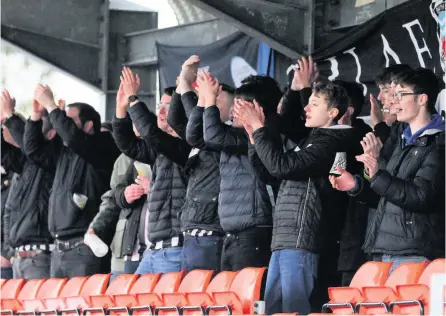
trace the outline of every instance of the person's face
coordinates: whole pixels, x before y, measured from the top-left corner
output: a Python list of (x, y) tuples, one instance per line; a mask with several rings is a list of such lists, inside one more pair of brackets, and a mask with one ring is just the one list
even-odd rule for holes
[(219, 109), (220, 113), (220, 117), (222, 122), (225, 122), (229, 120), (231, 112), (233, 100), (232, 96), (228, 93), (222, 90), (221, 86), (220, 86), (216, 101), (216, 104)]
[[(235, 117), (233, 112), (234, 110), (234, 106), (232, 107), (231, 108), (229, 117), (232, 119), (232, 126), (238, 128), (242, 128), (243, 126), (242, 122), (238, 119)], [(235, 98), (234, 101), (235, 104), (237, 101), (238, 100), (244, 100), (240, 98)]]
[(3, 133), (3, 137), (5, 141), (14, 146), (18, 148), (20, 147), (17, 143), (13, 138), (8, 128), (4, 125), (2, 127)]
[(412, 88), (408, 87), (403, 87), (400, 85), (396, 85), (395, 90), (396, 95), (395, 100), (394, 108), (398, 121), (410, 123), (417, 119), (421, 113), (427, 101), (426, 95), (404, 95), (404, 93), (414, 93)]
[(167, 131), (169, 127), (168, 122), (167, 124), (168, 109), (168, 105), (169, 107), (171, 101), (171, 97), (166, 94), (163, 94), (160, 101), (159, 106), (158, 104), (157, 123), (158, 127), (163, 131)]
[(87, 122), (83, 125), (79, 117), (79, 109), (75, 107), (67, 107), (66, 110), (66, 115), (72, 119), (77, 127), (81, 130), (88, 134), (94, 134), (93, 124), (91, 120)]
[(309, 100), (309, 104), (303, 109), (306, 113), (306, 119), (305, 126), (311, 128), (328, 127), (332, 125), (334, 118), (338, 115), (338, 110), (334, 108), (329, 108), (327, 99), (324, 95), (320, 94), (312, 93)]

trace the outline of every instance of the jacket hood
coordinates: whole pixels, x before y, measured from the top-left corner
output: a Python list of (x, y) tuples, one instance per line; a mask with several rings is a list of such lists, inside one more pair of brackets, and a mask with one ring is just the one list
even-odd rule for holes
[(432, 120), (424, 127), (419, 130), (413, 134), (409, 126), (404, 129), (402, 136), (404, 145), (408, 145), (414, 142), (417, 138), (428, 135), (433, 135), (445, 131), (445, 122), (442, 116), (438, 114), (432, 115)]

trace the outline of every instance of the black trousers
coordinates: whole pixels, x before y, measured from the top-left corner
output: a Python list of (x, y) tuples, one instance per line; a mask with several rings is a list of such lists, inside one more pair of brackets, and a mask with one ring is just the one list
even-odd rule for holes
[(67, 251), (61, 251), (53, 250), (51, 258), (51, 278), (71, 278), (77, 276), (90, 276), (102, 272), (101, 258), (96, 257), (88, 246), (83, 243), (75, 248)]
[(221, 269), (227, 271), (238, 271), (247, 267), (267, 267), (271, 256), (271, 248), (272, 228), (253, 227), (234, 234), (227, 234), (224, 239), (221, 263)]

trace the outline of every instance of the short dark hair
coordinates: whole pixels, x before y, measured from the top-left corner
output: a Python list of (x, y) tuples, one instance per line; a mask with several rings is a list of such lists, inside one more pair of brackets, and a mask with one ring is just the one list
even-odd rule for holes
[(426, 94), (428, 97), (427, 110), (432, 114), (436, 113), (435, 106), (436, 101), (440, 90), (440, 83), (434, 72), (432, 70), (424, 68), (419, 68), (414, 70), (406, 72), (394, 80), (394, 83), (403, 87), (410, 87), (414, 93), (421, 94)]
[(232, 95), (234, 95), (235, 89), (229, 85), (224, 83), (220, 83), (221, 88), (222, 86), (222, 91), (224, 91)]
[(100, 131), (101, 125), (101, 121), (100, 114), (90, 105), (85, 103), (77, 102), (76, 103), (72, 103), (67, 105), (68, 108), (77, 108), (79, 112), (79, 118), (81, 122), (82, 125), (89, 121), (93, 121), (93, 128), (95, 133), (99, 133)]
[(363, 106), (365, 102), (365, 98), (363, 92), (362, 86), (358, 83), (349, 81), (336, 80), (332, 82), (343, 87), (347, 93), (347, 94), (349, 101), (349, 105), (353, 106), (354, 110), (352, 117), (353, 120), (357, 118), (357, 116), (361, 113)]
[(282, 92), (276, 80), (268, 76), (255, 75), (257, 76), (250, 76), (244, 79), (241, 86), (235, 90), (235, 98), (241, 98), (247, 101), (251, 102), (255, 99), (263, 109), (266, 115), (268, 113), (273, 113), (277, 112), (277, 107), (279, 103), (282, 96)]
[(339, 113), (333, 122), (337, 122), (345, 114), (348, 108), (349, 102), (348, 96), (346, 91), (341, 85), (335, 84), (331, 82), (318, 82), (313, 85), (313, 93), (317, 94), (321, 94), (327, 98), (328, 104), (328, 108), (334, 108), (338, 109)]
[(375, 78), (375, 81), (376, 85), (380, 85), (391, 84), (394, 79), (395, 76), (408, 71), (411, 71), (412, 69), (409, 65), (405, 64), (397, 64), (388, 67), (382, 70), (382, 72), (378, 74)]
[(176, 89), (176, 86), (171, 86), (173, 87), (168, 87), (164, 89), (164, 94), (167, 94), (168, 96), (172, 96)]

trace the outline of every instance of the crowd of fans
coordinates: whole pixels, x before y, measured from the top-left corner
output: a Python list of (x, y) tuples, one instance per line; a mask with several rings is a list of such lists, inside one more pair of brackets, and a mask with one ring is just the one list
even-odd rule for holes
[[(56, 104), (50, 87), (39, 84), (35, 90), (31, 117), (27, 120), (14, 111), (15, 100), (6, 90), (1, 94), (2, 154), (2, 278), (39, 278), (84, 276), (102, 272), (146, 274), (198, 269), (237, 271), (246, 267), (268, 267), (264, 296), (267, 314), (282, 312), (307, 313), (327, 302), (327, 286), (348, 285), (357, 269), (368, 260), (392, 262), (392, 270), (403, 262), (416, 262), (444, 257), (445, 227), (445, 123), (434, 107), (440, 85), (432, 71), (397, 64), (384, 69), (376, 79), (380, 92), (377, 98), (370, 94), (371, 127), (358, 117), (365, 102), (361, 86), (353, 82), (321, 80), (311, 57), (298, 60), (290, 87), (283, 93), (274, 79), (266, 76), (249, 76), (236, 89), (220, 82), (209, 73), (199, 71), (199, 56), (191, 56), (182, 66), (175, 87), (166, 89), (153, 114), (138, 97), (141, 79), (128, 68), (123, 68), (113, 123), (104, 123), (92, 106), (84, 103)], [(111, 249), (104, 258), (96, 254), (91, 236), (96, 236)]]

